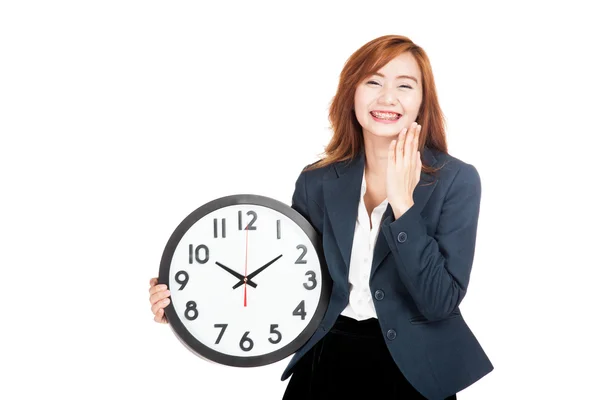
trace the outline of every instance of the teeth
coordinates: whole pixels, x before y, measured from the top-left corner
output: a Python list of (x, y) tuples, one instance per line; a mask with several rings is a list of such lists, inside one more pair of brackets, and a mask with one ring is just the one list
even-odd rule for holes
[(399, 117), (399, 114), (395, 113), (384, 113), (378, 112), (372, 111), (374, 112), (371, 112), (374, 116), (378, 118), (391, 120), (400, 118)]

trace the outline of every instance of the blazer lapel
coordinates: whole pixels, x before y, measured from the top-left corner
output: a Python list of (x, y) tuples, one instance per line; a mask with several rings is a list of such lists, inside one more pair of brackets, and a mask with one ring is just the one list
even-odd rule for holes
[(337, 177), (332, 179), (323, 181), (323, 187), (325, 211), (331, 223), (333, 235), (338, 246), (345, 265), (344, 276), (348, 276), (351, 252), (358, 210), (358, 207), (365, 162), (364, 152), (362, 150), (358, 156), (351, 160), (334, 164)]

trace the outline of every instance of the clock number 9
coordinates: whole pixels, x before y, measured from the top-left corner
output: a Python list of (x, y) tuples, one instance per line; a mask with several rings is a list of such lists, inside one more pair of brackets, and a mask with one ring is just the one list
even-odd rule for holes
[[(182, 270), (182, 271), (177, 272), (175, 276), (175, 281), (181, 285), (179, 289), (179, 290), (183, 290), (187, 284), (189, 279), (189, 276), (187, 272)], [(180, 278), (181, 275), (183, 275), (183, 279)]]
[[(242, 351), (250, 351), (253, 347), (253, 341), (247, 336), (250, 332), (248, 331), (246, 332), (245, 332), (240, 341), (239, 345)], [(244, 346), (244, 343), (247, 343), (247, 346)]]
[[(198, 312), (196, 308), (197, 306), (195, 302), (193, 301), (188, 301), (186, 304), (186, 309), (184, 314), (187, 319), (191, 321), (191, 320), (195, 320), (198, 316)], [(189, 312), (193, 312), (193, 316), (189, 315), (191, 313)]]

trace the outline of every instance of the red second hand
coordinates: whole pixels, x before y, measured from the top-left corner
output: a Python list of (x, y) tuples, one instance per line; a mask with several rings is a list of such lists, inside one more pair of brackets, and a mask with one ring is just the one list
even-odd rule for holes
[(247, 270), (248, 250), (248, 228), (246, 228), (246, 248), (245, 267), (245, 272), (244, 277), (245, 275), (244, 282), (244, 307), (248, 306), (247, 305)]

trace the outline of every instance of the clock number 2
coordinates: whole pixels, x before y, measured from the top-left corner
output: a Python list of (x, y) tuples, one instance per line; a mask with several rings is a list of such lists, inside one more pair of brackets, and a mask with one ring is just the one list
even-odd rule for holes
[(305, 245), (301, 244), (300, 244), (295, 247), (298, 249), (302, 249), (302, 252), (298, 258), (295, 262), (295, 264), (307, 264), (307, 260), (304, 260), (303, 258), (307, 253), (307, 249)]
[(247, 215), (251, 215), (253, 218), (250, 222), (246, 227), (246, 228), (242, 229), (242, 210), (238, 211), (238, 229), (241, 230), (255, 230), (258, 228), (254, 226), (253, 225), (257, 218), (257, 216), (256, 212), (252, 210), (247, 212)]

